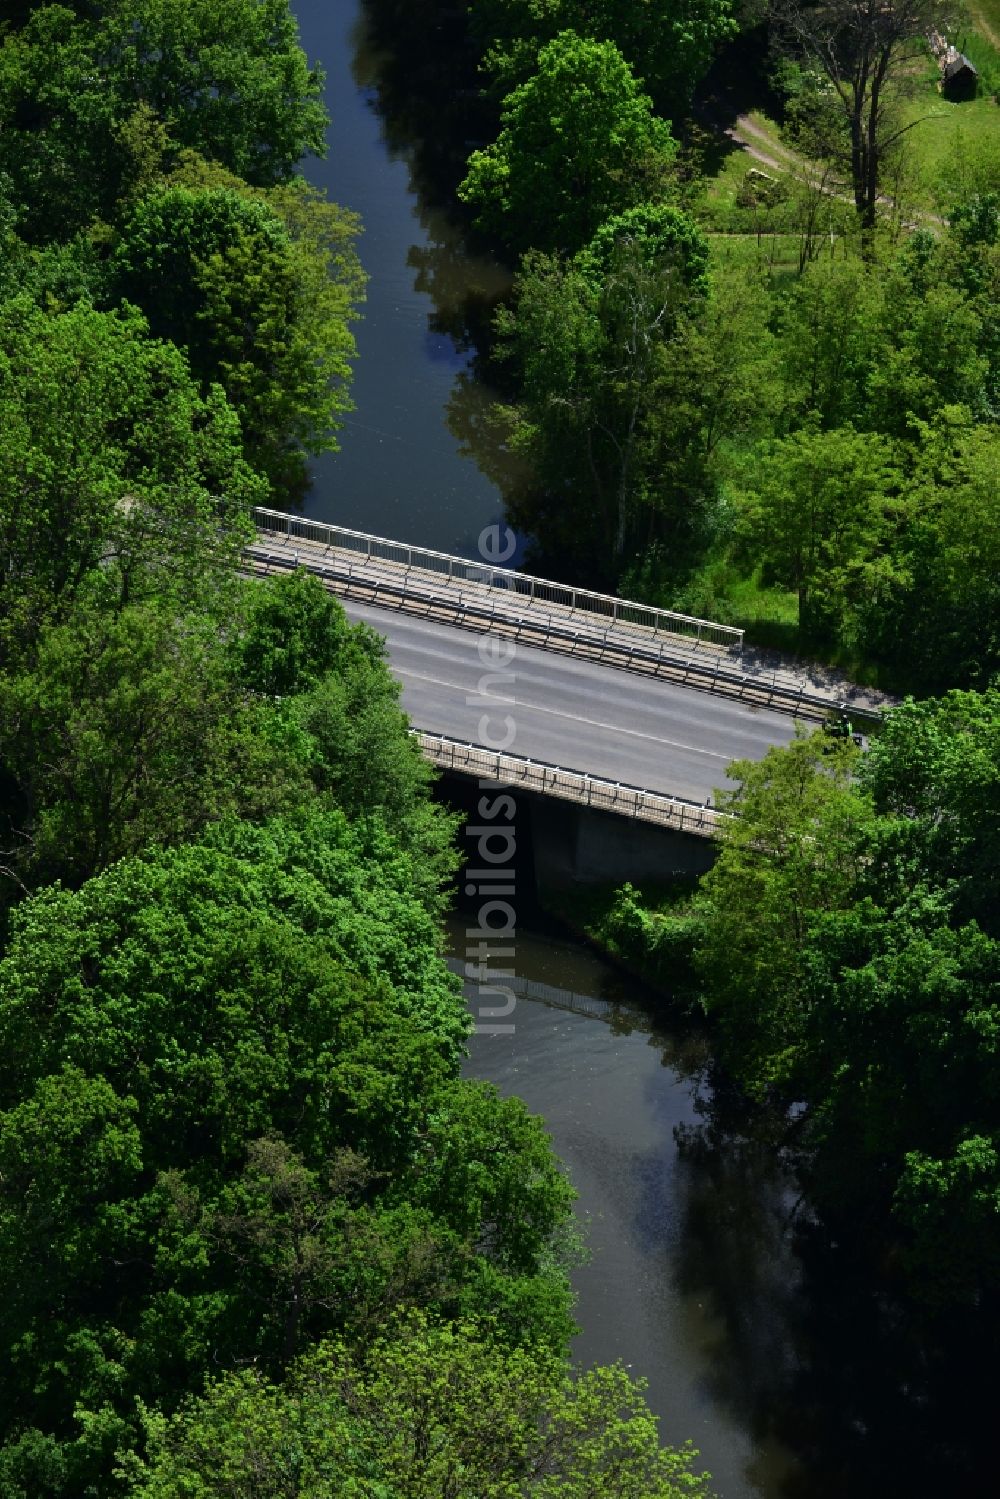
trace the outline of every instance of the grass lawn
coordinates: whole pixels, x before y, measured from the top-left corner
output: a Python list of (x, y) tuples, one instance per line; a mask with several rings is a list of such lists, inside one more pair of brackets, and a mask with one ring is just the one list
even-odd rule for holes
[(968, 7), (974, 25), (984, 40), (992, 46), (1000, 57), (1000, 0), (972, 0)]
[(720, 266), (735, 267), (747, 267), (766, 266), (774, 275), (797, 274), (799, 266), (799, 239), (798, 235), (778, 233), (758, 235), (754, 233), (709, 231), (708, 237), (712, 262)]
[[(915, 80), (913, 96), (903, 105), (904, 118), (913, 124), (908, 136), (909, 180), (902, 190), (921, 208), (939, 213), (946, 212), (953, 203), (972, 192), (1000, 184), (1000, 110), (993, 96), (984, 92), (974, 99), (955, 103), (944, 98), (938, 87), (938, 67), (930, 58), (920, 78)], [(980, 71), (982, 81), (1000, 89), (1000, 57), (982, 37), (973, 33), (955, 36), (956, 45), (967, 54)], [(989, 1), (1000, 11), (1000, 0)]]
[(720, 575), (714, 580), (719, 592), (724, 594), (735, 624), (745, 630), (750, 643), (794, 652), (799, 644), (799, 616), (798, 597), (794, 592), (775, 587), (762, 587), (757, 571), (749, 577), (741, 576), (730, 567), (722, 565), (716, 569)]
[[(968, 55), (980, 73), (980, 96), (963, 102), (949, 101), (940, 92), (938, 65), (929, 54), (913, 75), (911, 95), (901, 105), (901, 120), (911, 126), (906, 137), (906, 168), (899, 190), (904, 216), (933, 219), (947, 214), (950, 206), (977, 191), (1000, 190), (1000, 107), (995, 100), (1000, 91), (1000, 0), (974, 0), (970, 12), (975, 26), (954, 35), (955, 44)], [(745, 131), (755, 150), (769, 160), (755, 159), (747, 150), (731, 149), (707, 184), (699, 215), (707, 231), (733, 236), (742, 232), (748, 242), (760, 231), (763, 236), (791, 229), (788, 210), (780, 204), (750, 211), (738, 201), (752, 170), (780, 178), (782, 166), (795, 167), (796, 156), (782, 140), (778, 124), (758, 109), (746, 116)], [(783, 253), (775, 263), (778, 267), (789, 258)], [(887, 181), (886, 192), (894, 191)]]

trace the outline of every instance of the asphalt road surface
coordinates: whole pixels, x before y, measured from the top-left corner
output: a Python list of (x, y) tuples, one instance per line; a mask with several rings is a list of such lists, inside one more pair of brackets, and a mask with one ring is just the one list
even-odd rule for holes
[[(736, 758), (760, 759), (770, 745), (785, 745), (793, 738), (793, 720), (786, 715), (745, 705), (735, 700), (556, 653), (519, 646), (507, 667), (494, 665), (482, 635), (345, 600), (348, 617), (366, 622), (387, 638), (390, 666), (403, 687), (402, 704), (417, 728), (651, 790), (703, 802), (726, 783), (726, 766)], [(509, 650), (510, 642), (497, 642), (499, 650)]]

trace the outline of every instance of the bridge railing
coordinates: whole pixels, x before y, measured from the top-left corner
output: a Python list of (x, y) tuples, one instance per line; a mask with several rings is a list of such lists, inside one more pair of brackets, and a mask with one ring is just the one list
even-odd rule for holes
[(447, 579), (476, 584), (522, 598), (529, 603), (537, 601), (591, 615), (609, 624), (643, 628), (657, 634), (681, 635), (697, 644), (722, 646), (738, 652), (742, 650), (744, 632), (739, 628), (540, 578), (520, 572), (257, 506), (252, 513), (258, 531), (322, 549), (350, 553), (367, 563), (383, 562)]
[(579, 772), (534, 759), (491, 750), (445, 735), (410, 729), (424, 756), (440, 768), (557, 798), (706, 838), (714, 837), (721, 825), (733, 815), (694, 801)]

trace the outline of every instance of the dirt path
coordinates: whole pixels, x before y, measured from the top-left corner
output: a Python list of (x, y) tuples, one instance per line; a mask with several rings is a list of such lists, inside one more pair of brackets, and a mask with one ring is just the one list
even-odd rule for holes
[(969, 4), (969, 12), (975, 27), (980, 33), (996, 50), (1000, 53), (1000, 36), (990, 23), (981, 7), (974, 4)]
[(779, 173), (791, 170), (796, 164), (795, 157), (787, 148), (778, 144), (746, 115), (739, 115), (734, 125), (724, 129), (722, 133), (735, 144), (742, 148), (751, 158)]
[[(723, 128), (722, 133), (749, 156), (777, 174), (797, 172), (801, 178), (819, 185), (819, 176), (810, 173), (806, 162), (792, 150), (773, 138), (746, 114), (739, 114), (734, 125)], [(905, 223), (907, 228), (914, 229), (921, 223), (932, 223), (943, 227), (945, 220), (930, 210), (917, 210), (917, 220)], [(847, 204), (854, 204), (845, 184), (839, 187), (832, 185), (821, 190)], [(892, 207), (892, 200), (886, 196), (879, 200), (883, 207)]]

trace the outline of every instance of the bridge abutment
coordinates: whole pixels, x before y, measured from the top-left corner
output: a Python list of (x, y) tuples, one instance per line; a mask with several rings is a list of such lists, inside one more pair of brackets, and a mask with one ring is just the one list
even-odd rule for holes
[(711, 840), (602, 811), (549, 798), (536, 797), (532, 817), (535, 874), (539, 887), (558, 888), (580, 885), (651, 881), (661, 883), (680, 875), (704, 873), (713, 863), (717, 846)]
[(556, 798), (539, 795), (519, 787), (485, 787), (471, 777), (444, 772), (439, 782), (439, 795), (467, 817), (463, 843), (468, 868), (482, 869), (482, 854), (477, 851), (478, 829), (484, 827), (481, 806), (492, 808), (498, 796), (505, 794), (513, 798), (514, 814), (495, 825), (512, 830), (515, 851), (497, 876), (515, 885), (517, 903), (525, 911), (533, 908), (539, 892), (591, 885), (649, 881), (657, 883), (706, 871), (715, 859), (716, 846), (713, 840)]

